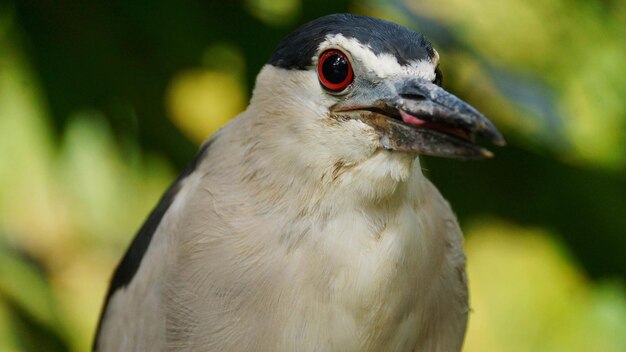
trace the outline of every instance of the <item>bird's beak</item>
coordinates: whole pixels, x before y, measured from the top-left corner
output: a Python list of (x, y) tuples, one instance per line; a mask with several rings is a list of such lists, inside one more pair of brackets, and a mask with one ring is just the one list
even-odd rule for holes
[(365, 89), (360, 89), (340, 102), (331, 107), (332, 114), (338, 117), (350, 117), (359, 119), (373, 127), (379, 135), (381, 147), (390, 150), (412, 152), (423, 155), (467, 159), (478, 159), (490, 157), (494, 154), (474, 143), (477, 136), (484, 138), (496, 145), (501, 146), (505, 145), (505, 140), (493, 124), (473, 107), (433, 83), (417, 78), (409, 78), (386, 82), (376, 85), (372, 85)]

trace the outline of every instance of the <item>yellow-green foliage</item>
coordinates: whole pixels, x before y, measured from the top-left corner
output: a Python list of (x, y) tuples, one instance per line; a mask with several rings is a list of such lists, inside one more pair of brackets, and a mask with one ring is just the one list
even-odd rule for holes
[[(407, 5), (416, 12), (436, 19), (449, 26), (478, 53), (501, 67), (517, 71), (523, 75), (532, 75), (548, 84), (553, 89), (551, 98), (556, 102), (556, 112), (560, 117), (536, 116), (531, 120), (528, 115), (540, 115), (539, 111), (520, 111), (501, 114), (507, 105), (517, 103), (501, 101), (496, 105), (490, 100), (483, 110), (490, 111), (500, 125), (504, 123), (514, 130), (525, 133), (529, 139), (544, 139), (543, 144), (551, 145), (566, 161), (610, 168), (623, 168), (626, 164), (625, 120), (626, 72), (626, 1), (613, 2), (610, 10), (594, 1), (558, 1), (493, 0), (475, 1), (453, 0), (407, 1)], [(477, 80), (476, 63), (466, 57), (456, 57), (452, 60), (444, 55), (443, 67), (468, 73), (474, 79), (458, 82), (466, 92), (479, 91), (482, 96), (489, 94), (496, 100), (499, 95), (488, 78)]]
[[(60, 134), (54, 134), (43, 90), (18, 42), (13, 17), (0, 10), (0, 351), (88, 351), (111, 272), (135, 232), (175, 174), (164, 158), (144, 152), (134, 140), (121, 146), (116, 141), (102, 112), (90, 106), (77, 106)], [(490, 113), (511, 134), (533, 146), (543, 143), (569, 162), (616, 170), (622, 169), (626, 163), (624, 128), (626, 122), (625, 49), (626, 2), (616, 2), (618, 11), (603, 14), (592, 2), (577, 1), (575, 7), (566, 1), (489, 0), (485, 1), (442, 0), (410, 2), (411, 8), (453, 26), (476, 51), (502, 65), (523, 71), (539, 73), (554, 89), (558, 109), (568, 118), (560, 122), (566, 141), (555, 146), (545, 141), (545, 126), (522, 117), (527, 113), (503, 97), (475, 57), (452, 53), (444, 58), (444, 69), (454, 74), (453, 85)], [(626, 344), (626, 293), (621, 280), (591, 281), (570, 255), (560, 233), (484, 217), (465, 229), (472, 308), (465, 351), (623, 351)], [(240, 52), (227, 45), (210, 48), (206, 57), (223, 57), (232, 65), (189, 68), (173, 75), (162, 103), (168, 110), (175, 125), (197, 143), (243, 108), (246, 93), (242, 80), (245, 61)], [(301, 10), (300, 1), (282, 1), (280, 6), (264, 1), (247, 1), (249, 8), (267, 8), (258, 17), (274, 26), (286, 22)], [(274, 21), (265, 19), (276, 11), (281, 17)]]

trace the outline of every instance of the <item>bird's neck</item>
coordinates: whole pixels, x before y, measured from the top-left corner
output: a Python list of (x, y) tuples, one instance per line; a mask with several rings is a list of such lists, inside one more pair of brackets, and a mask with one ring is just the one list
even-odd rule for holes
[[(382, 304), (388, 293), (387, 287), (404, 287), (396, 292), (417, 292), (416, 285), (426, 288), (431, 287), (431, 279), (445, 256), (446, 236), (438, 236), (433, 226), (439, 226), (441, 213), (432, 201), (438, 193), (422, 175), (418, 158), (408, 154), (376, 150), (368, 157), (353, 163), (341, 163), (318, 150), (314, 163), (298, 156), (297, 151), (284, 149), (284, 143), (276, 143), (266, 135), (250, 133), (251, 129), (243, 118), (228, 125), (232, 130), (216, 138), (213, 154), (236, 153), (232, 158), (215, 158), (233, 164), (210, 165), (221, 170), (234, 170), (229, 175), (220, 174), (221, 179), (210, 182), (216, 189), (212, 192), (224, 194), (220, 202), (212, 205), (230, 232), (245, 238), (251, 249), (244, 249), (244, 253), (265, 253), (273, 260), (264, 264), (280, 273), (290, 287), (308, 287), (313, 294), (333, 292), (332, 296), (340, 300), (332, 304), (343, 304), (339, 297), (350, 298), (359, 297), (366, 306)], [(405, 297), (392, 310), (402, 310), (407, 302)], [(217, 190), (218, 183), (222, 183), (228, 188)], [(311, 282), (320, 284), (310, 288)]]
[(357, 136), (354, 142), (343, 137), (345, 126), (360, 121), (342, 121), (341, 132), (334, 133), (332, 122), (327, 119), (294, 117), (279, 111), (258, 111), (249, 109), (237, 119), (235, 128), (239, 131), (238, 136), (244, 173), (241, 178), (261, 196), (274, 204), (280, 199), (284, 199), (287, 205), (293, 199), (308, 200), (318, 202), (317, 206), (327, 205), (332, 208), (334, 204), (343, 203), (347, 206), (361, 204), (366, 205), (375, 204), (379, 202), (418, 196), (418, 188), (424, 177), (421, 171), (419, 160), (414, 154), (382, 150), (378, 148), (378, 140), (372, 141), (370, 136)]

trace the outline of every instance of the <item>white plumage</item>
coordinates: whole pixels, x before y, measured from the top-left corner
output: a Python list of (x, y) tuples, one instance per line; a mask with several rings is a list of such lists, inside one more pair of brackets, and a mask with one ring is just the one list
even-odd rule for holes
[(95, 349), (103, 351), (460, 351), (468, 314), (463, 238), (454, 215), (446, 201), (422, 173), (417, 153), (381, 149), (381, 132), (366, 120), (355, 118), (338, 118), (331, 107), (351, 97), (328, 93), (320, 83), (315, 66), (320, 53), (332, 47), (348, 52), (355, 77), (368, 77), (368, 82), (418, 77), (432, 81), (439, 57), (414, 62), (410, 69), (396, 61), (381, 67), (394, 56), (377, 54), (356, 38), (332, 34), (321, 39), (311, 57), (313, 69), (291, 69), (267, 64), (259, 74), (250, 107), (210, 139), (190, 171), (168, 192), (171, 197), (131, 278), (120, 285), (113, 285), (101, 322)]

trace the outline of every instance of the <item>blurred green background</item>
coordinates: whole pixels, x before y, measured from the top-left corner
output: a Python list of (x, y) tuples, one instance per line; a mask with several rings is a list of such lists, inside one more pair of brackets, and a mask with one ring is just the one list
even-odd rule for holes
[(626, 2), (606, 0), (482, 0), (331, 1), (277, 0), (212, 1), (77, 1), (14, 0), (0, 2), (0, 351), (88, 351), (110, 274), (134, 234), (175, 174), (191, 159), (200, 142), (244, 108), (258, 72), (282, 37), (298, 25), (328, 13), (351, 12), (391, 19), (427, 35), (441, 53), (444, 85), (491, 117), (508, 139), (508, 147), (496, 150), (496, 158), (482, 163), (425, 158), (425, 170), (452, 204), (465, 231), (472, 310), (464, 351), (626, 351), (626, 22)]

